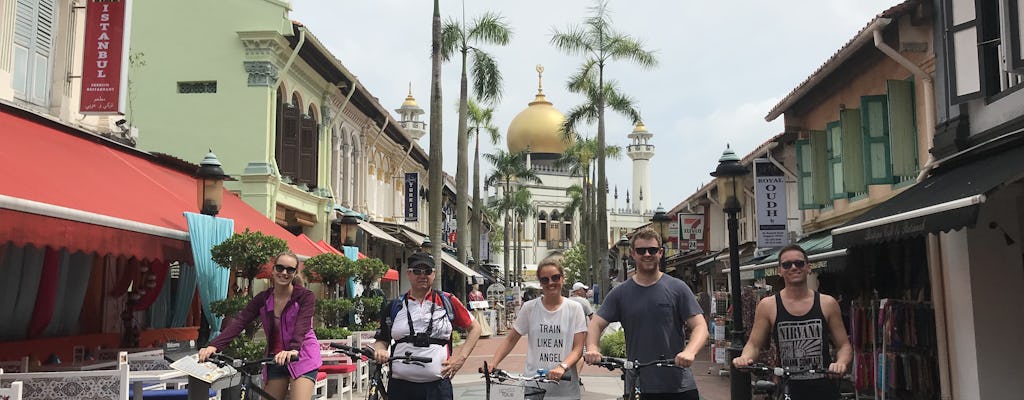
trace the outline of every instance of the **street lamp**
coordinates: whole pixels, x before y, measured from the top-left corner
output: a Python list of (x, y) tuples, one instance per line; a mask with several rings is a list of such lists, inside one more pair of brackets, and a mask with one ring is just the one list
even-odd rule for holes
[(352, 211), (348, 211), (341, 219), (340, 222), (343, 236), (342, 240), (342, 244), (346, 246), (356, 246), (356, 229), (358, 226), (360, 219), (358, 216), (349, 214), (349, 213), (356, 214)]
[(624, 235), (622, 235), (617, 243), (616, 243), (622, 264), (622, 279), (619, 280), (624, 282), (627, 277), (627, 264), (629, 248), (630, 246), (628, 238)]
[(221, 162), (217, 159), (216, 155), (211, 151), (205, 156), (196, 172), (197, 182), (197, 203), (201, 214), (215, 216), (218, 214), (222, 204), (223, 181), (229, 178), (223, 171)]
[(429, 236), (425, 237), (424, 238), (424, 239), (420, 246), (420, 251), (426, 253), (431, 253), (432, 249), (432, 243), (429, 237)]
[(667, 259), (671, 254), (669, 253), (670, 247), (668, 243), (670, 235), (669, 228), (671, 224), (672, 218), (668, 216), (663, 206), (659, 203), (650, 221), (660, 236), (661, 240), (662, 248), (665, 249), (661, 261), (660, 269), (664, 272)]
[(744, 178), (749, 172), (747, 168), (740, 163), (740, 159), (727, 145), (727, 149), (723, 152), (716, 170), (710, 174), (716, 178), (719, 201), (728, 216), (728, 226), (730, 258), (731, 300), (733, 315), (732, 340), (729, 348), (731, 399), (751, 399), (751, 390), (749, 373), (739, 371), (731, 364), (731, 360), (741, 355), (745, 343), (739, 269), (738, 230), (737, 214), (742, 209), (744, 201), (743, 187), (744, 183)]

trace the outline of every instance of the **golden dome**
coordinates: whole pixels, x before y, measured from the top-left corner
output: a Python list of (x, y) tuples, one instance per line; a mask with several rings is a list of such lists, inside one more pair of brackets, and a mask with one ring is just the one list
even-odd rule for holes
[(418, 107), (418, 104), (412, 95), (411, 90), (411, 83), (410, 81), (409, 88), (409, 92), (405, 100), (402, 104), (402, 108), (409, 107)]
[(635, 126), (633, 132), (638, 133), (643, 132), (647, 132), (647, 130), (643, 122), (642, 121), (638, 121)]
[(529, 148), (530, 153), (545, 153), (562, 154), (572, 142), (563, 140), (562, 127), (566, 119), (564, 115), (559, 111), (548, 101), (543, 93), (540, 81), (540, 76), (544, 68), (538, 64), (537, 69), (539, 82), (538, 87), (538, 92), (534, 100), (510, 122), (507, 135), (507, 145), (509, 153), (515, 153)]

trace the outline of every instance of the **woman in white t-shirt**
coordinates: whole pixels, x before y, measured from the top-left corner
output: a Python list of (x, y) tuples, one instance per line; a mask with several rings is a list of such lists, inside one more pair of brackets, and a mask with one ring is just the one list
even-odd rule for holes
[(580, 359), (587, 332), (586, 318), (582, 307), (577, 303), (566, 298), (561, 295), (564, 282), (564, 270), (559, 260), (552, 258), (542, 260), (537, 269), (537, 276), (542, 286), (543, 296), (524, 303), (505, 341), (488, 364), (489, 368), (496, 368), (516, 345), (522, 336), (527, 336), (529, 346), (525, 363), (524, 376), (535, 376), (538, 370), (547, 370), (547, 378), (558, 381), (565, 375), (570, 377), (570, 381), (561, 381), (557, 384), (551, 383), (541, 386), (547, 390), (545, 399), (580, 399), (580, 385), (576, 370), (572, 367)]

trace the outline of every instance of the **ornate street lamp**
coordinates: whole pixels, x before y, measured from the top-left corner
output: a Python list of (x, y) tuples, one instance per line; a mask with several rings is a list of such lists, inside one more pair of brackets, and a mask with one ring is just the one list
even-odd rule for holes
[[(356, 213), (351, 211), (345, 214), (341, 219), (340, 222), (342, 230), (342, 244), (346, 246), (356, 246), (356, 232), (360, 219), (358, 216), (354, 215)], [(351, 212), (352, 215), (348, 214)]]
[(627, 262), (629, 255), (630, 248), (630, 244), (628, 238), (624, 235), (622, 235), (616, 244), (620, 258), (622, 266), (621, 268), (622, 274), (620, 281), (624, 281), (628, 277), (627, 272)]
[(222, 204), (223, 181), (229, 178), (223, 171), (221, 162), (217, 159), (216, 155), (211, 151), (205, 156), (196, 172), (197, 182), (197, 203), (201, 214), (215, 216), (218, 214)]
[(661, 238), (662, 247), (664, 250), (661, 260), (661, 265), (659, 266), (663, 272), (666, 266), (667, 258), (671, 255), (670, 251), (669, 240), (670, 234), (669, 229), (671, 225), (672, 218), (666, 212), (662, 205), (659, 203), (650, 221)]
[(742, 209), (744, 201), (744, 179), (749, 170), (740, 163), (740, 159), (727, 145), (727, 149), (722, 153), (717, 169), (710, 174), (717, 179), (717, 187), (720, 203), (727, 214), (730, 257), (731, 300), (733, 315), (732, 340), (729, 348), (731, 399), (751, 399), (751, 387), (749, 373), (739, 371), (731, 364), (731, 360), (741, 355), (745, 343), (739, 267), (738, 230), (737, 214)]
[(420, 251), (426, 253), (431, 253), (432, 249), (432, 243), (429, 237), (429, 236), (425, 237), (424, 236), (424, 240), (421, 244), (420, 247)]

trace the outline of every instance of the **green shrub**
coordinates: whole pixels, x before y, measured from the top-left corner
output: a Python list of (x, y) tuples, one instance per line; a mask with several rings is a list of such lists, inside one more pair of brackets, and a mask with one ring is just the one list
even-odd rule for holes
[[(241, 312), (252, 299), (252, 296), (238, 296), (212, 302), (210, 305), (211, 312), (216, 316), (227, 318), (237, 318)], [(252, 339), (262, 323), (261, 318), (255, 318), (250, 324), (244, 327), (245, 335), (248, 339)]]
[[(381, 308), (385, 299), (381, 297), (361, 297), (356, 300), (358, 302), (356, 310), (360, 319), (360, 325), (368, 325), (379, 322)], [(362, 330), (371, 330), (369, 329), (359, 329)]]
[(325, 253), (309, 258), (304, 262), (305, 266), (303, 272), (308, 281), (319, 281), (327, 287), (328, 297), (333, 298), (339, 297), (338, 286), (352, 276), (355, 270), (354, 263), (345, 256), (331, 253)]
[(246, 279), (251, 292), (253, 281), (263, 265), (268, 263), (275, 256), (288, 250), (287, 242), (282, 239), (269, 235), (265, 235), (258, 231), (253, 232), (247, 228), (243, 233), (236, 233), (223, 242), (211, 248), (211, 258), (218, 266), (241, 272)]
[(230, 343), (227, 349), (222, 349), (221, 351), (231, 357), (238, 359), (243, 359), (252, 360), (262, 358), (266, 351), (266, 342), (260, 339), (249, 338), (245, 335), (240, 335), (233, 339)]
[(388, 270), (388, 266), (383, 263), (379, 258), (365, 258), (354, 261), (354, 275), (356, 280), (364, 287), (364, 291), (367, 291), (373, 283), (380, 279)]
[(345, 325), (347, 315), (354, 310), (355, 306), (353, 299), (343, 298), (335, 299), (318, 299), (316, 302), (315, 314), (327, 328), (336, 328)]
[(619, 330), (602, 336), (600, 340), (600, 350), (603, 356), (618, 357), (622, 358), (626, 356), (624, 330)]
[(348, 328), (344, 327), (334, 328), (319, 327), (314, 329), (315, 334), (317, 337), (317, 339), (345, 339), (351, 336), (351, 333)]

